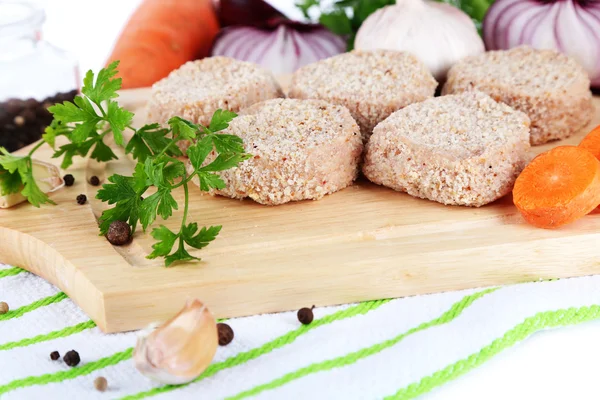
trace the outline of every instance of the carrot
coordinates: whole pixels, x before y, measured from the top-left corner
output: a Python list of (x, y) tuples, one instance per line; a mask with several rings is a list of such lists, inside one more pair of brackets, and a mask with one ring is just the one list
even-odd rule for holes
[(559, 146), (536, 157), (523, 171), (517, 179), (513, 191), (513, 200), (527, 222), (541, 228), (556, 228), (579, 219), (594, 210), (600, 203), (600, 162), (588, 151), (580, 147), (570, 146)]
[(600, 124), (588, 134), (582, 141), (579, 146), (584, 148), (591, 152), (596, 158), (600, 160)]
[(119, 76), (123, 78), (123, 88), (146, 87), (167, 76), (172, 70), (176, 69), (186, 62), (209, 55), (213, 41), (219, 30), (219, 24), (212, 0), (144, 0), (130, 18), (117, 41), (106, 64), (120, 59)]

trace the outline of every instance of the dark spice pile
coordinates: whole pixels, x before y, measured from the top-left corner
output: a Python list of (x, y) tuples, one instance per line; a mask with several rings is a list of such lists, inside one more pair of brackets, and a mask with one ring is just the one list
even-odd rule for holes
[(0, 146), (5, 147), (10, 153), (23, 147), (40, 139), (45, 129), (52, 121), (52, 116), (47, 108), (56, 103), (61, 103), (64, 101), (72, 101), (78, 92), (74, 89), (73, 91), (62, 93), (58, 93), (41, 101), (38, 101), (32, 98), (26, 100), (16, 99), (10, 99), (0, 103)]

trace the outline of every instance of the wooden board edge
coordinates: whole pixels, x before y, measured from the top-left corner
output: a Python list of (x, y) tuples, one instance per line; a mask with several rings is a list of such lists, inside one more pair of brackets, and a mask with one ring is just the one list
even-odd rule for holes
[(0, 243), (2, 243), (2, 260), (5, 264), (18, 266), (42, 278), (62, 290), (68, 297), (85, 311), (101, 330), (105, 331), (107, 324), (103, 295), (78, 268), (51, 246), (33, 236), (11, 229), (0, 226)]

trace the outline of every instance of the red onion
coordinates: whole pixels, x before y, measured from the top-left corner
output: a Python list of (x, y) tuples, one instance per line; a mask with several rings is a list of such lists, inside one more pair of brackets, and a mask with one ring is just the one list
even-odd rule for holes
[(232, 26), (246, 26), (265, 27), (269, 25), (269, 21), (276, 19), (286, 18), (281, 12), (263, 0), (221, 0), (217, 2), (218, 15), (222, 27)]
[(273, 23), (274, 27), (266, 29), (261, 29), (253, 27), (230, 27), (223, 29), (213, 44), (212, 56), (228, 56), (239, 60), (257, 63), (277, 74), (291, 73), (305, 65), (344, 52), (346, 48), (346, 41), (323, 27), (298, 23), (290, 21), (281, 20)]
[(507, 49), (525, 44), (529, 45), (535, 48), (556, 49), (574, 58), (585, 68), (589, 75), (592, 83), (592, 87), (600, 88), (600, 0), (498, 0), (489, 8), (483, 23), (484, 41), (488, 50)]

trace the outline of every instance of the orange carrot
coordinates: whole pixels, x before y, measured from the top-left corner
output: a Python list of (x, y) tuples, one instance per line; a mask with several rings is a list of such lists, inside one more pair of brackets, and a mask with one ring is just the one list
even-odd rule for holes
[(163, 78), (186, 62), (209, 55), (213, 41), (219, 30), (219, 24), (212, 0), (144, 0), (128, 21), (116, 43), (107, 63), (120, 59), (119, 76), (123, 78), (123, 88), (147, 87)]
[(596, 158), (600, 160), (600, 124), (588, 134), (582, 141), (579, 146), (584, 148), (591, 152)]
[(516, 181), (513, 193), (513, 200), (527, 222), (541, 228), (556, 228), (579, 219), (594, 210), (600, 203), (600, 162), (588, 151), (580, 147), (570, 146), (559, 146), (536, 157), (523, 171)]

